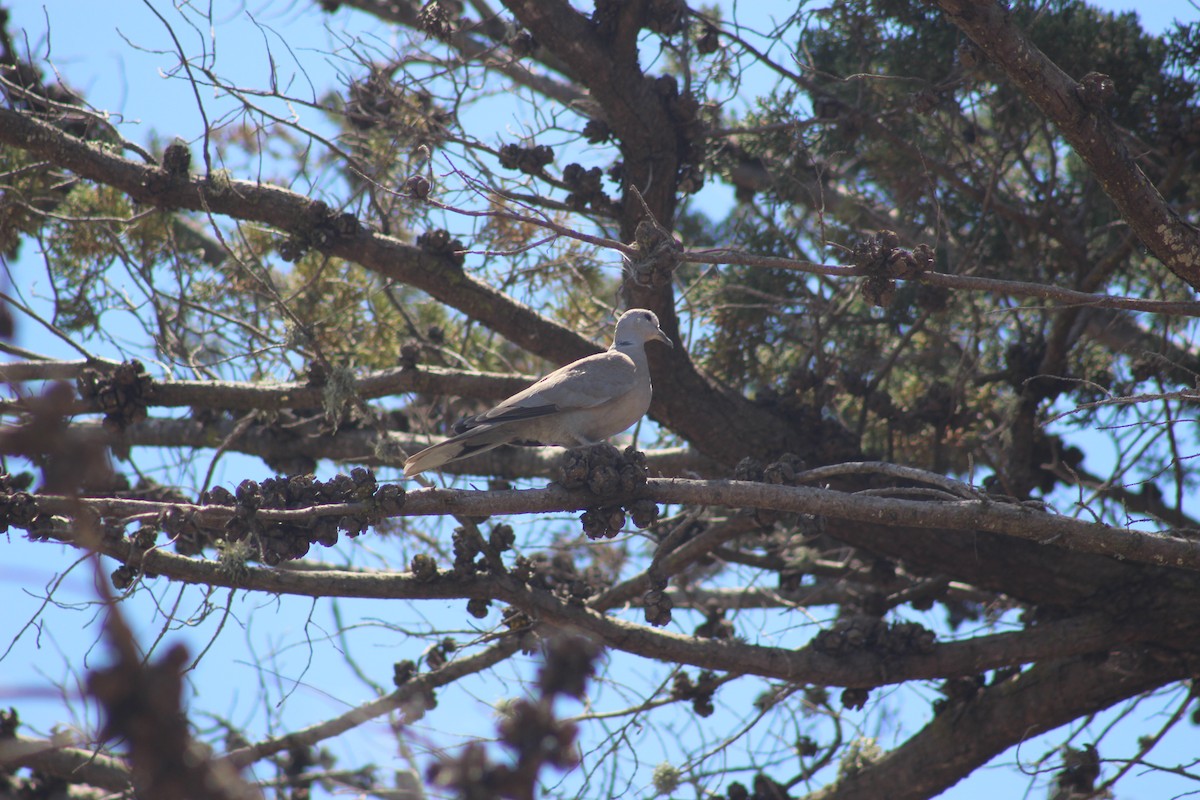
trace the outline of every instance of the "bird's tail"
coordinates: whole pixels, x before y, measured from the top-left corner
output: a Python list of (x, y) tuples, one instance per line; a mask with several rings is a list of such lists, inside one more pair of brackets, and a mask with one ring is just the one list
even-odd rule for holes
[(495, 448), (508, 442), (501, 426), (485, 426), (471, 429), (417, 452), (406, 460), (404, 468), (404, 478), (410, 478), (426, 470), (436, 469), (446, 464), (466, 458)]

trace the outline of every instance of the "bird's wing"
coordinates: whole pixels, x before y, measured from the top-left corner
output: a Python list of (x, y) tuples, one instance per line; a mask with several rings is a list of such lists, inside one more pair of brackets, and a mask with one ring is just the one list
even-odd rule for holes
[(638, 375), (637, 366), (630, 357), (616, 350), (610, 350), (577, 361), (545, 376), (527, 388), (509, 398), (490, 410), (455, 426), (456, 431), (468, 430), (484, 425), (494, 425), (598, 407), (623, 396), (637, 387)]
[[(455, 435), (412, 456), (406, 461), (404, 473), (406, 477), (492, 449), (502, 444), (532, 440), (527, 427), (519, 422), (545, 418), (553, 430), (553, 415), (564, 415), (564, 441), (587, 439), (586, 431), (596, 427), (621, 429), (623, 424), (607, 425), (603, 417), (615, 415), (618, 420), (623, 412), (620, 400), (639, 387), (639, 381), (649, 380), (644, 374), (639, 377), (637, 364), (627, 355), (614, 349), (579, 360), (551, 373), (484, 414), (463, 421), (455, 426)], [(579, 411), (590, 412), (580, 419)], [(587, 427), (583, 430), (575, 430), (582, 425)]]

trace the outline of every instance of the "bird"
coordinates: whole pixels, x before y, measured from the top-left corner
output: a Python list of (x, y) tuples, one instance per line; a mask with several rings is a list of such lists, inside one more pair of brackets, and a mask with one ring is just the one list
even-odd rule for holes
[(461, 420), (454, 427), (455, 435), (410, 456), (404, 464), (404, 476), (409, 479), (420, 473), (491, 450), (504, 444), (553, 445), (570, 448), (596, 444), (629, 428), (648, 411), (652, 390), (645, 345), (654, 340), (673, 348), (673, 341), (661, 330), (657, 316), (650, 310), (638, 308), (625, 311), (616, 323), (613, 344), (604, 352), (584, 357), (549, 374), (480, 415)]

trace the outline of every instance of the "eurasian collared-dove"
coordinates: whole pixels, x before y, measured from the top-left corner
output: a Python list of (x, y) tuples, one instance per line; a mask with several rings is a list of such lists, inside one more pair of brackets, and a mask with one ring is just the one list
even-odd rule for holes
[(657, 316), (647, 309), (630, 309), (618, 319), (612, 346), (605, 352), (588, 356), (552, 372), (483, 414), (460, 421), (454, 427), (456, 435), (410, 456), (405, 463), (404, 476), (408, 477), (509, 443), (554, 445), (570, 447), (595, 444), (632, 426), (649, 410), (652, 388), (644, 345), (653, 339), (673, 347), (671, 340), (660, 330)]

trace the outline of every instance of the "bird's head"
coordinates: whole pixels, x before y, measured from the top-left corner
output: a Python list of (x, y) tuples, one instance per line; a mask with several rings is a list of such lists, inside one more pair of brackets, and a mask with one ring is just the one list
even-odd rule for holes
[(661, 342), (669, 347), (673, 347), (673, 343), (660, 328), (657, 316), (652, 312), (646, 309), (629, 309), (617, 321), (614, 340), (617, 346), (629, 346), (641, 344), (654, 340)]

